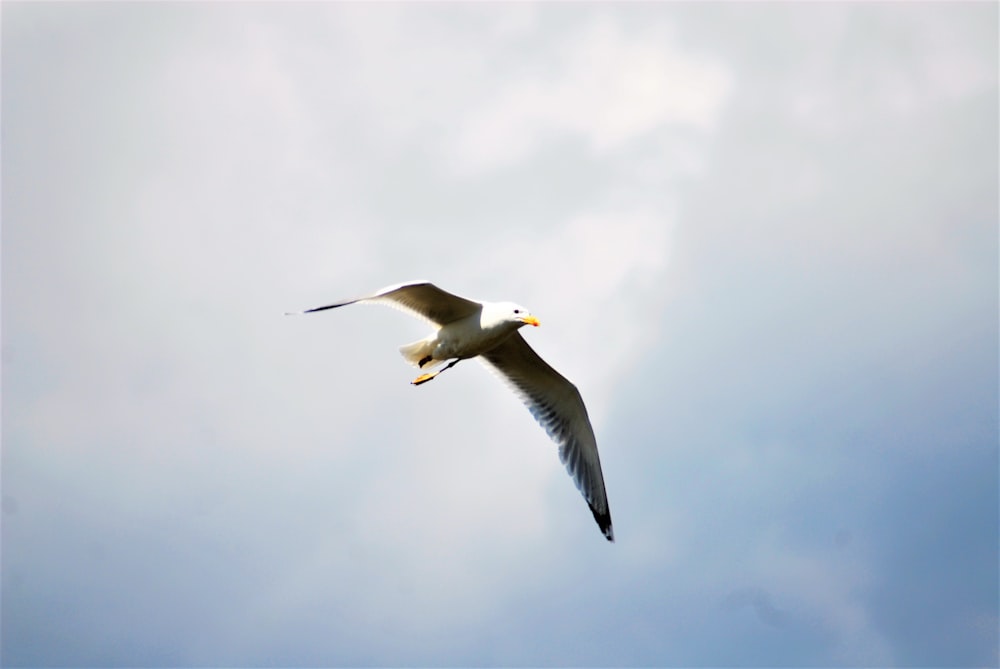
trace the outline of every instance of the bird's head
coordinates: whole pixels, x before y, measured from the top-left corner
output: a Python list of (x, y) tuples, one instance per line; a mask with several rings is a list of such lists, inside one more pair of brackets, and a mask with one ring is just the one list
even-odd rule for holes
[(509, 323), (518, 327), (525, 325), (540, 326), (539, 320), (535, 317), (524, 307), (514, 303), (502, 303), (497, 305), (498, 311), (498, 315), (502, 321)]

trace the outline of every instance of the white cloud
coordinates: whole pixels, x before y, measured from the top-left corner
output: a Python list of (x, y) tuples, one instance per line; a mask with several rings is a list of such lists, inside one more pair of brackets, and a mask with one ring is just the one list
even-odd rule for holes
[(819, 626), (835, 638), (833, 657), (846, 666), (863, 664), (892, 665), (894, 660), (890, 645), (873, 624), (866, 610), (863, 594), (872, 584), (872, 577), (862, 558), (854, 551), (843, 551), (833, 560), (828, 550), (813, 555), (797, 550), (774, 537), (766, 535), (749, 559), (751, 573), (764, 590), (772, 595), (777, 606), (800, 624)]
[(812, 16), (806, 14), (793, 26), (814, 36), (828, 48), (813, 52), (797, 76), (784, 81), (785, 91), (771, 91), (787, 99), (790, 120), (807, 128), (832, 133), (862, 127), (881, 116), (902, 121), (934, 104), (949, 104), (968, 96), (987, 92), (996, 85), (995, 39), (990, 50), (989, 28), (976, 15), (951, 11), (944, 5), (906, 6), (855, 5), (825, 8), (826, 18), (821, 29), (815, 27)]
[(598, 15), (571, 33), (558, 36), (556, 45), (546, 56), (550, 62), (538, 72), (521, 75), (478, 104), (462, 123), (455, 150), (459, 174), (506, 165), (526, 158), (546, 141), (582, 137), (593, 151), (604, 154), (663, 126), (690, 126), (703, 131), (713, 127), (731, 86), (728, 71), (721, 64), (681, 49), (670, 26), (657, 21), (628, 36), (611, 14)]

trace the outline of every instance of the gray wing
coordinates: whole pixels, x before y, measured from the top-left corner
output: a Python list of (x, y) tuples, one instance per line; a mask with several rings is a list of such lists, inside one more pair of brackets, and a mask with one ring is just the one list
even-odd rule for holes
[(534, 417), (559, 446), (559, 457), (587, 502), (599, 527), (610, 542), (614, 540), (611, 518), (595, 437), (582, 397), (576, 387), (539, 357), (519, 333), (515, 332), (500, 345), (480, 357), (513, 387)]
[(382, 289), (372, 295), (351, 299), (328, 305), (305, 310), (300, 313), (308, 313), (340, 307), (361, 302), (382, 303), (402, 310), (440, 326), (479, 312), (482, 307), (480, 303), (463, 298), (447, 292), (428, 282), (420, 281), (393, 285)]

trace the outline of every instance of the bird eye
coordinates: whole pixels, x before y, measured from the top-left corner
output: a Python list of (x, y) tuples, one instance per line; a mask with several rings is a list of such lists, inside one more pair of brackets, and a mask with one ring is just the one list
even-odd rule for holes
[(514, 314), (520, 314), (522, 310), (514, 308)]

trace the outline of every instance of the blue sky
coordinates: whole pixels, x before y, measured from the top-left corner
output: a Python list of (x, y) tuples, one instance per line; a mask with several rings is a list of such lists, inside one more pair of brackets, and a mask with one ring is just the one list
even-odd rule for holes
[[(456, 666), (990, 666), (998, 658), (998, 8), (992, 3), (470, 4), (4, 3), (2, 34), (2, 426), (2, 654), (4, 666)], [(472, 361), (417, 389), (396, 348), (425, 334), (426, 325), (391, 310), (361, 307), (291, 319), (281, 314), (420, 277), (472, 298), (517, 300), (542, 319), (528, 341), (583, 392), (598, 437), (617, 541), (606, 543), (544, 434), (510, 392)]]

